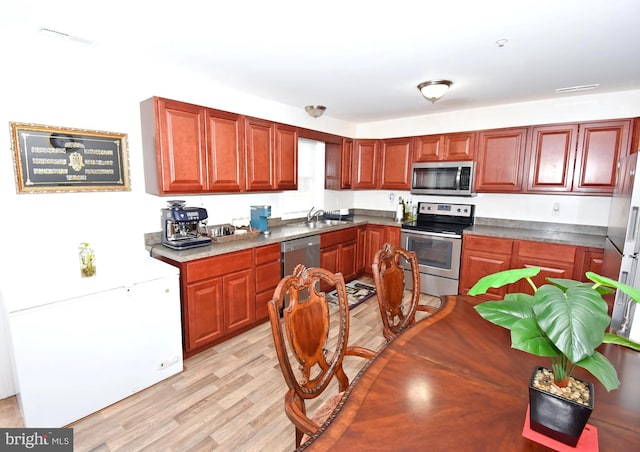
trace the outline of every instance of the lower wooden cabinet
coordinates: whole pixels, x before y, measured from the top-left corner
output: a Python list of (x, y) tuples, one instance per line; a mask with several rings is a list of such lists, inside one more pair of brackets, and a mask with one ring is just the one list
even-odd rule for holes
[(260, 247), (255, 249), (255, 288), (256, 292), (255, 299), (255, 318), (256, 322), (262, 322), (268, 318), (267, 304), (273, 296), (275, 289), (281, 278), (281, 255), (280, 244), (273, 244)]
[(186, 358), (220, 341), (233, 333), (245, 330), (253, 325), (256, 317), (255, 300), (255, 284), (253, 250), (247, 250), (183, 263), (181, 270), (183, 325), (183, 345)]
[(320, 236), (321, 244), (320, 267), (324, 268), (334, 273), (341, 272), (346, 282), (350, 281), (356, 278), (358, 269), (357, 258), (357, 250), (358, 228), (354, 227), (337, 231), (324, 233)]
[(380, 250), (386, 242), (388, 242), (395, 246), (400, 246), (400, 226), (394, 226), (374, 225), (370, 224), (366, 226), (364, 241), (364, 259), (365, 263), (364, 274), (371, 276), (372, 274), (372, 267), (373, 261), (378, 250)]
[[(537, 288), (546, 283), (546, 277), (585, 280), (584, 275), (586, 271), (600, 272), (602, 262), (603, 250), (598, 248), (583, 247), (561, 244), (474, 235), (463, 235), (463, 246), (461, 264), (461, 274), (459, 286), (459, 293), (466, 294), (473, 285), (482, 277), (496, 272), (514, 268), (541, 267), (540, 273), (532, 279)], [(514, 284), (497, 289), (490, 289), (484, 296), (478, 296), (478, 301), (490, 299), (497, 300), (503, 299), (506, 294), (512, 292), (534, 293), (532, 287), (525, 281), (520, 281)]]

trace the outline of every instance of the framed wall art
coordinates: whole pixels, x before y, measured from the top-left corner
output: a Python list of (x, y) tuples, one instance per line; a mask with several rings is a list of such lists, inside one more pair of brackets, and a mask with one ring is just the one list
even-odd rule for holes
[(129, 163), (126, 134), (10, 122), (17, 192), (22, 193), (98, 191), (130, 191)]

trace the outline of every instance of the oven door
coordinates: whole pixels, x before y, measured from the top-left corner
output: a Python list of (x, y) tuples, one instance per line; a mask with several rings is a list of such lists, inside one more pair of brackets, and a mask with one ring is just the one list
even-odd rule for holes
[(420, 272), (441, 277), (457, 280), (459, 277), (462, 241), (460, 236), (454, 236), (447, 234), (430, 233), (413, 231), (401, 231), (401, 246), (407, 250), (415, 252), (419, 263)]

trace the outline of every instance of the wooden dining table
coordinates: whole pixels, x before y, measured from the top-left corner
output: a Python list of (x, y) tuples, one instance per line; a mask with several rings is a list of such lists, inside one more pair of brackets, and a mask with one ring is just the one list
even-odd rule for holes
[[(333, 415), (302, 448), (310, 451), (347, 450), (383, 451), (444, 450), (538, 451), (550, 449), (522, 436), (528, 405), (528, 385), (534, 368), (539, 365), (548, 366), (548, 359), (531, 355), (511, 348), (509, 331), (482, 319), (473, 308), (477, 300), (464, 296), (443, 297), (444, 307), (437, 313), (423, 320), (391, 342), (358, 374)], [(609, 392), (591, 375), (579, 367), (574, 373), (575, 377), (592, 381), (595, 388), (594, 409), (588, 423), (596, 428), (599, 451), (623, 451), (640, 450), (640, 353), (607, 343), (600, 350), (616, 367), (621, 384), (617, 390)]]

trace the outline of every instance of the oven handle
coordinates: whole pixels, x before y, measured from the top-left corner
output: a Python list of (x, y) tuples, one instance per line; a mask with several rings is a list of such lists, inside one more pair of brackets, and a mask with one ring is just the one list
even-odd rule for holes
[(435, 236), (439, 237), (456, 238), (460, 238), (463, 236), (458, 234), (452, 233), (448, 233), (444, 232), (440, 233), (436, 232), (428, 232), (412, 230), (402, 229), (401, 232), (408, 234), (414, 234), (423, 236)]

